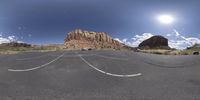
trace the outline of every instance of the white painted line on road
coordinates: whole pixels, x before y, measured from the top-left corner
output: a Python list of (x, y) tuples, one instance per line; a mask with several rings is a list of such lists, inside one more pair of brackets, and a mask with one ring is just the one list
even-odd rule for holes
[(130, 59), (122, 58), (110, 57), (97, 54), (94, 54), (94, 55), (105, 58), (117, 60), (128, 60)]
[(44, 55), (43, 55), (35, 57), (26, 58), (16, 59), (17, 60), (28, 60), (35, 59), (47, 56), (50, 54), (46, 54)]
[(57, 57), (51, 61), (45, 64), (41, 65), (37, 67), (26, 69), (8, 69), (8, 71), (17, 72), (23, 72), (30, 71), (34, 70), (39, 69), (48, 65), (56, 61), (62, 57), (62, 55), (63, 57), (65, 53), (63, 53), (63, 54)]
[(133, 74), (123, 75), (119, 74), (115, 74), (107, 72), (104, 71), (97, 68), (91, 64), (80, 55), (79, 56), (81, 59), (82, 60), (89, 66), (97, 71), (99, 71), (99, 72), (110, 76), (119, 77), (133, 77), (140, 76), (143, 74), (141, 73)]

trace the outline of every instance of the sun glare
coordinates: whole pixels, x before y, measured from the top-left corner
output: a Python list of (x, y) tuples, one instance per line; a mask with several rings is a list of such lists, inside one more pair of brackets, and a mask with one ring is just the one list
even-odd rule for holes
[(171, 15), (160, 15), (159, 17), (158, 15), (158, 19), (160, 23), (165, 24), (169, 24), (173, 23), (174, 19)]

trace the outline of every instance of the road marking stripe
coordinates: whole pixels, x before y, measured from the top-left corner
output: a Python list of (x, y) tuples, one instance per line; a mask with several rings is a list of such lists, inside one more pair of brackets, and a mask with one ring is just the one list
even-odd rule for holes
[(110, 76), (121, 77), (132, 77), (141, 76), (142, 74), (141, 73), (133, 74), (123, 75), (119, 74), (115, 74), (107, 72), (104, 71), (97, 68), (91, 64), (80, 55), (79, 56), (81, 59), (82, 60), (89, 66), (97, 71), (99, 71), (99, 72)]
[(51, 61), (47, 63), (33, 68), (25, 69), (8, 69), (8, 71), (17, 72), (23, 72), (30, 71), (34, 70), (39, 69), (48, 65), (56, 61), (62, 57), (62, 55), (63, 57), (65, 53), (63, 53), (63, 54), (57, 57)]

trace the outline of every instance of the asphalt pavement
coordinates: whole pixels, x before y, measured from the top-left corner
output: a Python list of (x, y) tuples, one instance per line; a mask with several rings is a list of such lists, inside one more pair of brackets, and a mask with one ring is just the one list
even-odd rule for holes
[(162, 55), (148, 54), (136, 52), (126, 51), (61, 51), (59, 52), (30, 52), (13, 55), (0, 55), (0, 100), (200, 100), (200, 56), (196, 55), (186, 55), (182, 56), (174, 55)]

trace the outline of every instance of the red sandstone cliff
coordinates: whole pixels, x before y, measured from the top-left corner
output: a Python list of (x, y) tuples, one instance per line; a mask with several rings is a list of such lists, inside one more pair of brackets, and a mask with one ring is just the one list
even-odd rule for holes
[(73, 31), (68, 33), (67, 38), (66, 36), (65, 41), (64, 43), (66, 48), (69, 49), (78, 49), (85, 48), (102, 49), (121, 49), (127, 46), (125, 46), (125, 45), (113, 39), (104, 32), (93, 32), (83, 31), (79, 29), (77, 29)]

